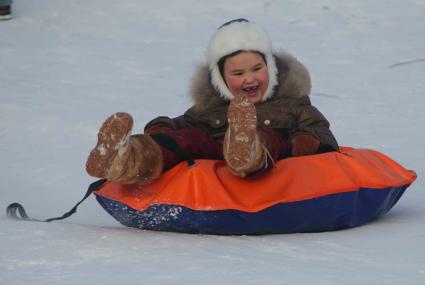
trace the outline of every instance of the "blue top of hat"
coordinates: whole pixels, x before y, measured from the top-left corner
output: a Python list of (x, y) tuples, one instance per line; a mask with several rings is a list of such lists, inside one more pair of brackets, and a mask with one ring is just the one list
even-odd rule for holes
[(233, 23), (240, 22), (249, 22), (249, 20), (242, 18), (237, 18), (239, 19), (234, 19), (227, 22), (221, 25), (218, 29), (222, 29), (221, 28), (229, 25)]

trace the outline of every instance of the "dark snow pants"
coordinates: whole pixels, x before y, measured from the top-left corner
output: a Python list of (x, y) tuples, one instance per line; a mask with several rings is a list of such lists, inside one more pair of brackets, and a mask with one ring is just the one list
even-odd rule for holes
[[(223, 144), (209, 136), (209, 134), (201, 129), (197, 128), (188, 128), (179, 130), (163, 129), (149, 133), (150, 135), (161, 134), (172, 138), (181, 150), (191, 155), (193, 159), (200, 159), (223, 160)], [(282, 155), (288, 151), (288, 144), (275, 129), (267, 128), (259, 128), (258, 130), (266, 139), (268, 144), (267, 148), (273, 161), (277, 161)], [(183, 161), (182, 157), (175, 152), (161, 145), (162, 156), (163, 154), (164, 170), (170, 169), (177, 164)], [(273, 167), (273, 162), (270, 162), (265, 169), (261, 170), (254, 175), (256, 176), (261, 175)]]

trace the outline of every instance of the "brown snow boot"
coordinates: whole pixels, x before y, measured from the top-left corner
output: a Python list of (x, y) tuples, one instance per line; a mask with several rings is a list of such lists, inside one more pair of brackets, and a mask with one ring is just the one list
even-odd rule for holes
[(149, 135), (135, 135), (131, 136), (131, 132), (133, 121), (130, 115), (126, 113), (116, 113), (108, 118), (101, 127), (98, 134), (98, 141), (96, 147), (91, 151), (86, 164), (86, 169), (89, 175), (110, 180), (124, 184), (134, 184), (132, 183), (145, 184), (149, 183), (154, 179), (159, 177), (162, 172), (163, 164), (161, 150), (158, 144)]
[(105, 120), (100, 129), (99, 128), (97, 145), (90, 153), (86, 163), (86, 169), (88, 174), (95, 177), (104, 178), (106, 175), (115, 157), (119, 152), (123, 153), (127, 149), (133, 124), (133, 119), (129, 114), (120, 112), (114, 114)]
[(236, 96), (231, 102), (229, 106), (227, 115), (228, 119), (228, 128), (225, 135), (223, 146), (223, 155), (228, 167), (233, 174), (240, 177), (244, 177), (249, 174), (257, 171), (266, 166), (267, 160), (267, 143), (265, 137), (257, 131), (257, 118), (256, 109), (253, 103), (250, 102), (248, 96)]

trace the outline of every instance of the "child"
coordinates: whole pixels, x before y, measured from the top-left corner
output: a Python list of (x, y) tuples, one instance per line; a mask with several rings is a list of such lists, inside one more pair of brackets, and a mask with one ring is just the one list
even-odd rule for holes
[(134, 183), (146, 184), (159, 177), (161, 173), (187, 158), (224, 160), (232, 174), (241, 177), (255, 177), (263, 175), (272, 168), (274, 162), (285, 157), (307, 155), (338, 150), (337, 142), (329, 129), (329, 124), (325, 117), (309, 102), (310, 78), (305, 67), (291, 55), (284, 53), (273, 53), (271, 43), (267, 35), (261, 28), (245, 19), (236, 19), (222, 25), (212, 36), (207, 51), (207, 64), (200, 66), (192, 83), (192, 97), (195, 104), (182, 115), (176, 118), (158, 117), (147, 124), (143, 134), (131, 135), (133, 121), (130, 115), (125, 113), (117, 113), (108, 118), (99, 129), (97, 146), (91, 151), (86, 164), (87, 171), (90, 175), (126, 184)]

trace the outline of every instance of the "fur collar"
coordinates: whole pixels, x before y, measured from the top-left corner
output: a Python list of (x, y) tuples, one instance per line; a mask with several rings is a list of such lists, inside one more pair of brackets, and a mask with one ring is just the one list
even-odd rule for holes
[[(293, 56), (291, 54), (284, 52), (278, 52), (274, 54), (277, 68), (278, 70), (278, 83), (272, 95), (267, 102), (271, 102), (277, 100), (287, 97), (297, 98), (309, 95), (311, 88), (311, 83), (310, 76), (306, 67)], [(220, 96), (211, 83), (208, 65), (206, 63), (198, 66), (192, 81), (191, 92), (191, 96), (194, 103), (194, 110), (201, 111), (228, 104), (228, 101), (226, 101)]]

